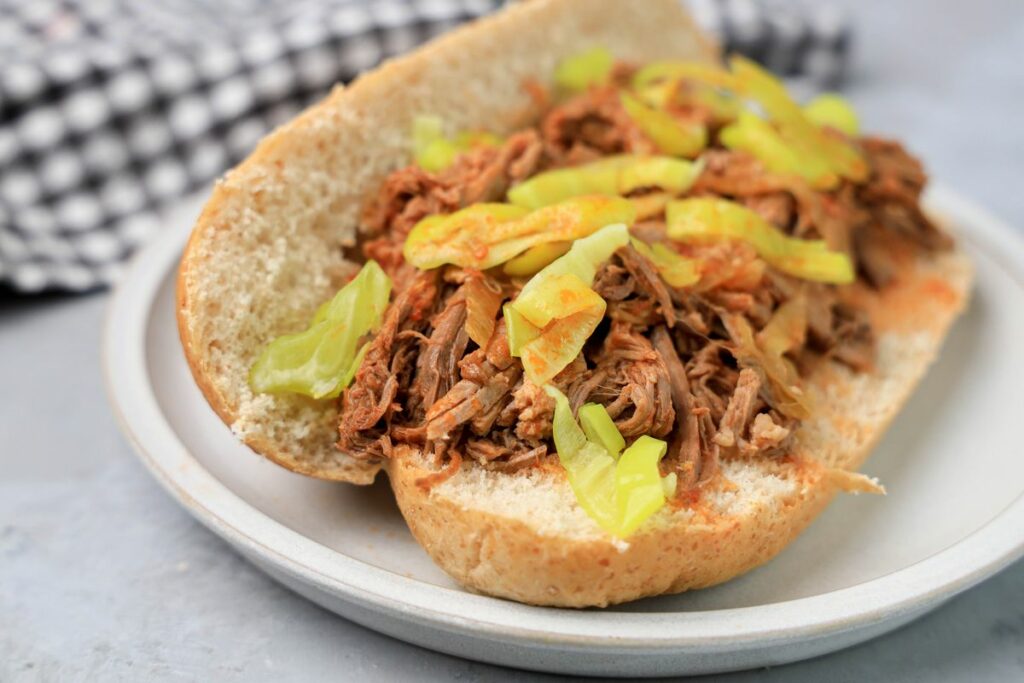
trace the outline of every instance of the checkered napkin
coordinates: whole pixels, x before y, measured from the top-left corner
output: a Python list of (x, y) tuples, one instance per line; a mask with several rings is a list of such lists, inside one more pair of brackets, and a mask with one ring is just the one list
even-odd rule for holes
[[(262, 135), (326, 93), (334, 82), (346, 81), (386, 57), (401, 53), (457, 24), (497, 10), (503, 0), (0, 0), (0, 285), (22, 291), (93, 289), (114, 282), (126, 258), (158, 228), (162, 210), (184, 195), (203, 186), (246, 155)], [(803, 77), (817, 85), (832, 85), (839, 80), (847, 51), (848, 31), (841, 19), (821, 10), (800, 11), (791, 4), (776, 8), (766, 0), (686, 0), (699, 22), (720, 37), (725, 48), (746, 53), (786, 75)]]

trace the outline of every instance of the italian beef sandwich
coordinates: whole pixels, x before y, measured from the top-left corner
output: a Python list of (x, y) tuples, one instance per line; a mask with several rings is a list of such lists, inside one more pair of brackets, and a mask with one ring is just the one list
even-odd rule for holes
[(897, 142), (859, 133), (856, 113), (835, 94), (798, 104), (775, 77), (745, 58), (720, 55), (673, 0), (528, 0), (460, 29), (364, 75), (265, 138), (250, 157), (218, 182), (193, 232), (180, 265), (177, 309), (181, 340), (193, 375), (213, 409), (247, 446), (285, 468), (311, 476), (366, 486), (383, 470), (414, 537), (445, 571), (469, 589), (526, 603), (573, 607), (598, 606), (718, 584), (768, 561), (804, 529), (838, 491), (884, 493), (881, 483), (856, 471), (935, 357), (969, 293), (971, 264), (919, 202), (926, 180), (921, 164)]

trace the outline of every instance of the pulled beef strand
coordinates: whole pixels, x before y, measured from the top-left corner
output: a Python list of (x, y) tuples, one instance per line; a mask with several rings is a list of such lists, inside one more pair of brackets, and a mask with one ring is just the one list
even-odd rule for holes
[(511, 366), (504, 370), (496, 372), (485, 384), (479, 385), (471, 380), (463, 380), (441, 399), (431, 407), (427, 414), (427, 438), (431, 440), (448, 439), (454, 430), (479, 415), (488, 412), (504, 397), (510, 393), (521, 372), (519, 367)]
[(410, 409), (426, 411), (458, 381), (458, 364), (465, 352), (468, 342), (468, 336), (465, 329), (467, 313), (466, 300), (461, 287), (455, 294), (448, 298), (443, 309), (432, 322), (433, 331), (424, 343), (415, 363), (415, 378), (410, 389)]
[(652, 262), (637, 251), (632, 246), (628, 245), (618, 250), (617, 254), (627, 271), (632, 275), (640, 289), (651, 296), (659, 305), (658, 313), (662, 316), (669, 327), (673, 327), (676, 321), (672, 297), (667, 286)]
[(714, 438), (715, 443), (724, 448), (735, 448), (744, 436), (748, 425), (752, 421), (758, 402), (758, 396), (761, 386), (761, 378), (757, 372), (745, 367), (738, 375), (736, 388), (726, 407), (718, 426), (718, 431)]
[(694, 398), (690, 390), (685, 368), (677, 352), (671, 335), (664, 326), (657, 326), (652, 333), (652, 343), (662, 360), (669, 376), (673, 403), (677, 418), (665, 459), (665, 467), (677, 473), (679, 484), (684, 489), (692, 487), (705, 472), (710, 473), (717, 467), (718, 445), (714, 444), (706, 451), (702, 449), (697, 415), (694, 411)]

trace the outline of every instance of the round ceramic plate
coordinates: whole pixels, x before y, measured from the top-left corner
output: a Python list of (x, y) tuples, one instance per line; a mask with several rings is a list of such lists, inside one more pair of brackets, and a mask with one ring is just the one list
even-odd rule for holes
[(1019, 357), (1024, 325), (1024, 244), (1005, 224), (947, 190), (935, 190), (927, 197), (930, 210), (947, 217), (976, 261), (978, 276), (972, 305), (950, 335), (942, 355), (864, 468), (887, 484), (889, 496), (842, 496), (795, 542), (771, 563), (723, 586), (598, 610), (568, 610), (532, 607), (466, 592), (435, 567), (407, 530), (385, 482), (366, 488), (316, 481), (283, 470), (242, 447), (209, 408), (191, 378), (179, 344), (174, 315), (174, 271), (195, 212), (189, 210), (140, 256), (112, 299), (103, 357), (110, 396), (124, 431), (154, 476), (198, 519), (278, 580), (315, 602), (361, 624), (418, 645), (481, 661), (547, 671), (596, 675), (659, 675), (705, 673), (779, 664), (822, 654), (860, 642), (901, 626), (1024, 555), (1024, 460), (1019, 433), (1024, 366)]

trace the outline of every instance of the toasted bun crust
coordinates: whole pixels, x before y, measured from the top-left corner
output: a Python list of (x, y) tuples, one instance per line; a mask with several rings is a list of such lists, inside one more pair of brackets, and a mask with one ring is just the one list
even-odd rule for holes
[(485, 129), (504, 134), (524, 124), (536, 113), (522, 82), (529, 78), (546, 85), (559, 59), (594, 45), (605, 45), (619, 58), (639, 62), (670, 58), (713, 60), (715, 51), (674, 0), (647, 0), (637, 3), (614, 0), (531, 0), (459, 29), (402, 58), (390, 61), (330, 96), (263, 140), (254, 153), (217, 183), (182, 257), (177, 286), (179, 331), (189, 366), (210, 405), (248, 446), (288, 469), (316, 477), (366, 484), (372, 482), (381, 464), (357, 460), (335, 449), (337, 412), (334, 405), (293, 396), (253, 395), (247, 384), (248, 371), (260, 349), (274, 337), (303, 328), (318, 304), (331, 296), (354, 268), (342, 258), (342, 246), (352, 243), (362, 202), (392, 170), (408, 162), (411, 155), (411, 129), (414, 115), (437, 114), (454, 130)]
[[(382, 464), (359, 461), (335, 450), (336, 406), (292, 396), (253, 395), (247, 385), (247, 372), (259, 350), (274, 337), (302, 328), (316, 306), (334, 292), (355, 266), (342, 260), (342, 247), (352, 241), (361, 204), (388, 172), (409, 161), (411, 119), (420, 112), (440, 115), (454, 130), (484, 128), (501, 133), (518, 128), (534, 114), (521, 82), (528, 77), (545, 83), (559, 58), (600, 43), (621, 58), (640, 62), (663, 58), (712, 59), (714, 52), (673, 0), (530, 0), (448, 35), (406, 57), (388, 63), (320, 103), (264, 140), (252, 156), (218, 183), (185, 250), (178, 278), (178, 323), (183, 346), (194, 377), (213, 409), (253, 449), (289, 469), (313, 476), (362, 484), (371, 482)], [(877, 373), (857, 376), (837, 366), (826, 367), (810, 382), (820, 413), (798, 430), (799, 459), (763, 460), (725, 462), (723, 479), (691, 505), (661, 511), (624, 545), (608, 537), (581, 511), (560, 471), (537, 469), (514, 475), (492, 473), (471, 465), (427, 493), (414, 482), (431, 470), (408, 450), (386, 464), (396, 497), (413, 533), (439, 565), (469, 588), (530, 603), (582, 607), (717, 584), (754, 567), (774, 556), (820, 512), (843, 482), (830, 468), (856, 469), (933, 359), (952, 320), (966, 303), (971, 271), (963, 256), (953, 253), (923, 264), (880, 297), (864, 293), (882, 335)]]
[(796, 459), (733, 460), (723, 463), (723, 478), (694, 504), (673, 509), (666, 506), (624, 544), (608, 536), (582, 511), (561, 471), (536, 469), (517, 474), (492, 473), (468, 463), (450, 480), (426, 492), (415, 481), (429, 472), (415, 453), (406, 452), (390, 462), (388, 471), (399, 506), (417, 540), (443, 569), (464, 585), (482, 592), (532, 604), (574, 607), (603, 606), (649, 596), (705, 587), (726, 581), (771, 559), (806, 527), (847, 481), (842, 472), (858, 469), (936, 356), (950, 325), (967, 303), (972, 275), (970, 264), (962, 253), (950, 253), (915, 265), (881, 296), (862, 290), (880, 336), (876, 372), (856, 374), (834, 363), (820, 369), (807, 384), (815, 403), (816, 417), (804, 422), (796, 433)]

